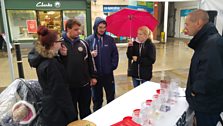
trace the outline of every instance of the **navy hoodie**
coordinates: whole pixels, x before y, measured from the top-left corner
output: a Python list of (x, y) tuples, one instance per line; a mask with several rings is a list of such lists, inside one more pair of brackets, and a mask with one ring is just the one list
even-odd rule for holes
[(91, 51), (97, 49), (98, 55), (94, 58), (97, 70), (97, 74), (100, 75), (105, 75), (112, 74), (115, 69), (117, 68), (118, 64), (119, 57), (118, 56), (118, 51), (115, 43), (113, 38), (111, 36), (104, 34), (102, 35), (100, 39), (98, 38), (97, 33), (97, 28), (100, 23), (105, 22), (105, 23), (107, 22), (103, 19), (99, 17), (97, 17), (94, 24), (93, 28), (94, 32), (95, 33), (87, 37), (86, 41), (88, 42)]

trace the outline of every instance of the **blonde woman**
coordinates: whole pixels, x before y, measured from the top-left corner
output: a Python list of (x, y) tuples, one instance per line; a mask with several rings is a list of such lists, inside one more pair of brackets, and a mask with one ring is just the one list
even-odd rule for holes
[(128, 45), (127, 54), (128, 59), (131, 60), (131, 64), (130, 67), (131, 71), (128, 75), (132, 76), (133, 86), (136, 87), (142, 83), (143, 83), (146, 81), (150, 81), (152, 77), (152, 71), (154, 62), (155, 64), (156, 56), (156, 51), (155, 46), (152, 42), (152, 34), (150, 30), (145, 26), (141, 26), (143, 27), (139, 27), (138, 30), (137, 37), (135, 41), (129, 41)]

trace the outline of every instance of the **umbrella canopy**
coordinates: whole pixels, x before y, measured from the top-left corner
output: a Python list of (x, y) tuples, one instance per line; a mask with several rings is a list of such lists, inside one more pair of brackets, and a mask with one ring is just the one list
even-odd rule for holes
[(158, 21), (149, 13), (145, 11), (136, 10), (132, 9), (125, 8), (111, 15), (106, 18), (107, 26), (107, 31), (112, 33), (116, 35), (117, 36), (135, 37), (137, 36), (137, 29), (142, 26), (147, 26), (152, 32), (158, 24)]

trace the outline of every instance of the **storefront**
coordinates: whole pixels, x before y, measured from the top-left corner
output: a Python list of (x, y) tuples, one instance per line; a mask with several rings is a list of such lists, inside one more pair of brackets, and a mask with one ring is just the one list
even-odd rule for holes
[(192, 1), (194, 2), (175, 2), (174, 5), (176, 9), (175, 13), (176, 17), (175, 15), (176, 19), (175, 24), (175, 33), (174, 37), (179, 38), (185, 38), (190, 39), (193, 37), (184, 34), (185, 22), (186, 16), (191, 12), (197, 9), (198, 7), (198, 2), (196, 1)]
[(82, 31), (81, 35), (82, 37), (86, 37), (87, 35), (91, 34), (91, 9), (90, 4), (91, 6), (90, 0), (5, 0), (5, 4), (7, 15), (7, 19), (9, 27), (9, 32), (11, 41), (28, 42), (32, 42), (37, 39), (37, 34), (36, 34), (38, 26), (43, 25), (49, 28), (49, 29), (59, 31), (57, 32), (61, 34), (64, 30), (64, 26), (67, 20), (71, 18), (75, 18), (80, 21), (82, 25), (81, 29)]

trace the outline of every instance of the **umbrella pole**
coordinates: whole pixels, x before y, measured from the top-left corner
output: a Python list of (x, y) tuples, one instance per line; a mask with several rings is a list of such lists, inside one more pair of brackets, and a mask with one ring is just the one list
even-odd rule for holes
[[(132, 71), (130, 65), (131, 67), (131, 61), (132, 60), (128, 59), (128, 70), (127, 68), (128, 72), (127, 70), (127, 76), (132, 76), (130, 75), (131, 73), (130, 72)], [(132, 42), (132, 35), (131, 37), (132, 29), (132, 21), (130, 17), (131, 22), (130, 25), (130, 38), (129, 38)]]
[[(132, 20), (133, 16), (131, 15), (130, 14), (129, 18), (131, 22), (130, 25), (130, 38), (129, 38), (133, 43), (132, 32)], [(128, 71), (127, 75), (130, 76), (132, 76), (130, 74), (131, 70), (131, 66), (130, 68), (131, 64), (131, 60), (129, 58), (128, 60), (128, 67), (127, 71), (128, 69), (127, 73)]]

